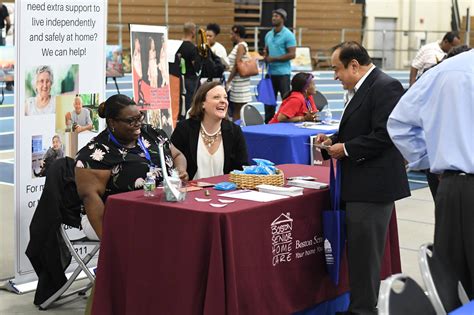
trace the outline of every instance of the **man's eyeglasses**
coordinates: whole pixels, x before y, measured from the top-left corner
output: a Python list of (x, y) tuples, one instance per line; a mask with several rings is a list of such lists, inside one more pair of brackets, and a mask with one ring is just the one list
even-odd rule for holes
[(132, 127), (132, 126), (136, 126), (140, 125), (144, 122), (145, 116), (145, 114), (144, 113), (140, 113), (140, 115), (134, 117), (126, 118), (115, 118), (114, 120), (120, 121), (125, 123)]

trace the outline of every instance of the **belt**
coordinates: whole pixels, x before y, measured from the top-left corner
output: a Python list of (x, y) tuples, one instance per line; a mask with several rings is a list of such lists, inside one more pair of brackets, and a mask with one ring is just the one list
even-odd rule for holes
[(474, 174), (470, 174), (462, 171), (452, 170), (447, 170), (443, 172), (443, 175), (450, 175), (467, 176), (474, 176)]

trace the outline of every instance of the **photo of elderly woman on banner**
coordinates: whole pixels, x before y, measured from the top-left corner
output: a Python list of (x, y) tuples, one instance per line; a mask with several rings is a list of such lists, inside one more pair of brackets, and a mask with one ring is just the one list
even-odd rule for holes
[(131, 59), (134, 95), (134, 99), (138, 105), (142, 105), (144, 110), (153, 109), (170, 109), (170, 95), (168, 65), (161, 64), (167, 61), (166, 54), (167, 28), (162, 26), (130, 25), (131, 43)]

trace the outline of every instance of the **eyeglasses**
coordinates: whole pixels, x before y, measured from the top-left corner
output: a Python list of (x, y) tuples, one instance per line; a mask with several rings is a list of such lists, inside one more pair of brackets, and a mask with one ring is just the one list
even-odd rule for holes
[(125, 123), (129, 125), (131, 127), (140, 125), (144, 122), (145, 116), (145, 114), (144, 113), (140, 113), (140, 115), (134, 117), (128, 118), (115, 118), (114, 120), (120, 121)]

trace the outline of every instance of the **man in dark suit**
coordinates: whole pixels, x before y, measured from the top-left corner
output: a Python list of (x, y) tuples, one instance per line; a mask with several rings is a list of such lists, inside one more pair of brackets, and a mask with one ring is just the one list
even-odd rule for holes
[(345, 205), (346, 215), (349, 274), (351, 297), (348, 314), (377, 314), (376, 306), (380, 282), (380, 271), (387, 231), (395, 200), (410, 196), (403, 158), (392, 142), (386, 130), (387, 119), (403, 93), (403, 88), (400, 82), (390, 77), (374, 66), (365, 48), (355, 42), (345, 42), (335, 47), (331, 59), (332, 67), (335, 73), (335, 79), (339, 80), (347, 92), (345, 96), (346, 103), (338, 132), (331, 136), (317, 135), (317, 142), (327, 146), (327, 153), (333, 158), (340, 160), (342, 173), (341, 198)]

